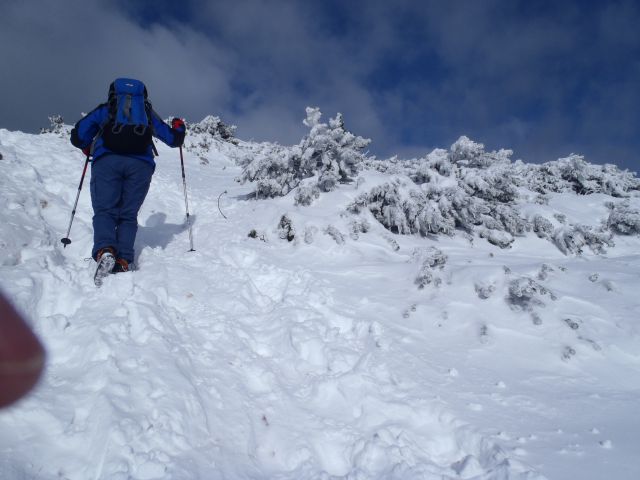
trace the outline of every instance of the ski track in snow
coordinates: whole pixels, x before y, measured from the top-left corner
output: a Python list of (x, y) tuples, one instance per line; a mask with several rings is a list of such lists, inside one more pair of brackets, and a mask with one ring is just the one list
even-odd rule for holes
[[(48, 349), (48, 367), (42, 383), (29, 398), (0, 414), (0, 479), (8, 479), (402, 479), (459, 479), (599, 478), (614, 471), (612, 478), (636, 478), (640, 472), (633, 451), (640, 439), (636, 408), (640, 374), (637, 288), (640, 265), (637, 239), (625, 239), (606, 257), (572, 258), (526, 237), (508, 253), (477, 240), (472, 254), (465, 239), (440, 239), (449, 256), (440, 286), (418, 290), (412, 281), (418, 267), (408, 261), (412, 248), (425, 245), (423, 238), (396, 238), (403, 248), (397, 254), (387, 245), (383, 228), (340, 246), (321, 230), (330, 223), (347, 229), (334, 215), (355, 192), (339, 192), (320, 198), (320, 207), (293, 207), (291, 198), (257, 202), (242, 199), (252, 188), (233, 183), (237, 170), (223, 144), (206, 165), (185, 154), (196, 252), (189, 252), (177, 150), (162, 148), (150, 192), (141, 212), (137, 246), (139, 271), (108, 277), (100, 290), (93, 285), (89, 257), (92, 239), (88, 172), (67, 249), (61, 246), (82, 167), (82, 156), (56, 135), (30, 135), (0, 130), (3, 226), (0, 233), (2, 288), (27, 315)], [(505, 299), (509, 281), (523, 275), (539, 278), (557, 299), (544, 296), (530, 309), (511, 309)], [(282, 213), (291, 213), (295, 225), (317, 228), (313, 243), (280, 241), (275, 228)], [(480, 300), (474, 285), (487, 284), (496, 292)], [(218, 213), (218, 196), (227, 191), (221, 205), (228, 221)], [(266, 241), (246, 237), (254, 227)]]

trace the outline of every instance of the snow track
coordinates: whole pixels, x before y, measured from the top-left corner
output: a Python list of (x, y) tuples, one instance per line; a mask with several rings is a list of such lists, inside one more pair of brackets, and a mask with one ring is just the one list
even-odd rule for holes
[[(292, 207), (289, 198), (267, 202), (243, 201), (250, 189), (234, 184), (236, 168), (224, 148), (204, 166), (187, 154), (187, 177), (194, 216), (195, 252), (189, 252), (177, 152), (162, 148), (151, 190), (139, 218), (137, 271), (107, 277), (101, 289), (94, 288), (90, 272), (93, 262), (84, 260), (91, 248), (91, 210), (86, 183), (71, 234), (73, 243), (65, 250), (60, 243), (81, 171), (82, 157), (56, 135), (32, 136), (0, 130), (3, 226), (0, 232), (2, 288), (27, 315), (48, 349), (48, 367), (43, 382), (31, 397), (0, 415), (0, 479), (349, 479), (543, 479), (527, 458), (527, 450), (477, 417), (485, 410), (486, 418), (514, 405), (515, 411), (543, 412), (546, 400), (505, 388), (512, 380), (495, 387), (501, 367), (493, 376), (494, 393), (477, 393), (477, 383), (465, 376), (472, 368), (459, 358), (471, 358), (474, 349), (492, 349), (505, 358), (513, 353), (503, 342), (506, 336), (538, 347), (536, 332), (508, 330), (509, 310), (502, 297), (487, 300), (489, 319), (477, 313), (479, 301), (463, 261), (442, 273), (445, 292), (454, 282), (463, 294), (417, 291), (411, 276), (417, 272), (404, 255), (394, 253), (382, 235), (339, 247), (330, 236), (318, 233), (313, 244), (280, 241), (275, 230), (281, 214), (291, 212), (297, 225), (325, 227), (329, 218)], [(577, 342), (598, 356), (592, 345), (606, 334), (606, 311), (571, 295), (571, 288), (555, 306), (561, 316), (574, 312), (590, 325)], [(482, 278), (492, 271), (495, 289), (508, 284), (497, 260), (476, 265)], [(217, 203), (221, 191), (229, 192), (223, 203), (227, 221), (218, 214)], [(491, 421), (507, 429), (517, 421), (493, 417)], [(491, 368), (484, 352), (477, 356), (479, 368)], [(265, 240), (246, 237), (255, 228)], [(639, 312), (637, 303), (627, 302), (624, 307)], [(637, 255), (631, 257), (636, 273), (640, 267)], [(636, 330), (628, 348), (638, 345)], [(327, 207), (327, 216), (337, 213), (336, 207)], [(554, 251), (552, 260), (566, 259)], [(451, 252), (464, 248), (453, 242)], [(638, 359), (629, 371), (637, 373)], [(607, 289), (591, 281), (589, 287)]]

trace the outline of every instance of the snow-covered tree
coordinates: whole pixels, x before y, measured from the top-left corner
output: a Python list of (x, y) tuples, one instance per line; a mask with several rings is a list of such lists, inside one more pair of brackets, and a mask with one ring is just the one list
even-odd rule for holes
[(579, 225), (570, 225), (561, 227), (554, 232), (552, 240), (563, 253), (568, 254), (570, 253), (577, 254), (583, 253), (584, 247), (588, 247), (595, 253), (605, 253), (605, 247), (612, 247), (614, 244), (611, 233), (603, 228), (597, 229), (589, 226)]
[(300, 142), (300, 148), (302, 153), (300, 169), (309, 176), (318, 175), (318, 187), (323, 191), (332, 191), (338, 182), (348, 182), (358, 172), (365, 158), (364, 149), (369, 145), (370, 140), (357, 136), (345, 129), (343, 117), (340, 113), (327, 124), (320, 121), (321, 113), (318, 108), (306, 107), (307, 117), (303, 123), (310, 128), (310, 133)]
[(69, 135), (71, 128), (64, 123), (64, 119), (61, 115), (55, 114), (48, 117), (50, 124), (50, 128), (41, 128), (40, 133), (43, 134), (52, 133), (62, 137)]
[(610, 214), (607, 221), (607, 226), (614, 232), (618, 234), (628, 235), (633, 234), (640, 234), (640, 210), (631, 208), (629, 204), (627, 202), (619, 204), (610, 204)]
[(201, 121), (197, 123), (186, 123), (190, 134), (206, 134), (213, 137), (228, 141), (233, 141), (237, 127), (234, 125), (228, 125), (225, 123), (217, 116), (208, 115)]
[(299, 171), (296, 167), (300, 162), (300, 152), (298, 148), (289, 148), (271, 144), (262, 144), (260, 147), (248, 153), (237, 161), (244, 170), (238, 179), (241, 183), (250, 182), (255, 182), (257, 198), (269, 198), (285, 195), (300, 184), (302, 179), (299, 175)]
[(349, 182), (359, 171), (366, 157), (364, 150), (371, 141), (357, 136), (345, 129), (342, 115), (339, 114), (327, 124), (320, 121), (321, 115), (319, 109), (307, 107), (307, 117), (303, 123), (311, 129), (298, 145), (290, 148), (275, 147), (263, 151), (261, 155), (240, 162), (244, 169), (239, 179), (240, 182), (256, 182), (258, 195), (271, 197), (285, 195), (300, 185), (304, 179), (314, 179), (305, 183), (306, 190), (298, 195), (298, 202), (303, 205), (309, 204), (319, 191), (331, 191), (340, 183)]
[(239, 141), (234, 137), (236, 126), (225, 124), (219, 117), (209, 115), (199, 122), (195, 123), (186, 123), (188, 133), (185, 138), (184, 149), (197, 155), (208, 164), (207, 156), (210, 151), (216, 148), (216, 144), (222, 142), (226, 142), (237, 145)]
[(627, 197), (630, 191), (640, 190), (640, 180), (633, 173), (626, 170), (620, 170), (617, 166), (609, 164), (603, 165), (597, 165), (586, 162), (583, 156), (573, 154), (568, 157), (538, 165), (528, 165), (522, 171), (524, 175), (523, 183), (532, 190), (540, 193), (572, 191), (581, 195), (596, 193), (602, 193), (616, 197)]
[[(522, 218), (513, 203), (518, 197), (515, 178), (511, 170), (510, 151), (485, 152), (483, 144), (473, 142), (466, 137), (462, 137), (454, 143), (449, 151), (436, 148), (422, 160), (406, 162), (405, 173), (411, 179), (411, 183), (398, 180), (379, 185), (357, 197), (349, 208), (356, 213), (367, 207), (377, 220), (392, 232), (402, 234), (417, 233), (423, 235), (446, 233), (453, 234), (456, 229), (472, 232), (478, 226), (486, 227), (483, 231), (489, 240), (505, 248), (513, 241), (510, 235), (522, 235), (531, 227), (526, 219)], [(509, 236), (493, 233), (493, 231), (507, 232)]]

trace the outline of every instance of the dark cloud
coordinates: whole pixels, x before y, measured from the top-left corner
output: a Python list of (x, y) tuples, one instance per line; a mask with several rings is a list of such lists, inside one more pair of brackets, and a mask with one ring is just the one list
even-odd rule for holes
[(155, 105), (159, 112), (167, 115), (184, 111), (187, 104), (190, 111), (204, 116), (207, 105), (216, 105), (228, 98), (230, 91), (226, 69), (227, 56), (203, 35), (184, 27), (169, 28), (159, 25), (142, 28), (105, 2), (76, 0), (62, 3), (42, 0), (29, 2), (11, 1), (0, 18), (0, 53), (4, 66), (0, 82), (0, 89), (11, 94), (4, 96), (0, 116), (0, 125), (12, 128), (33, 130), (46, 123), (47, 114), (62, 113), (69, 122), (80, 117), (80, 112), (89, 110), (105, 99), (109, 83), (118, 76), (130, 76), (144, 79), (153, 95)]
[(462, 133), (493, 148), (511, 148), (526, 161), (548, 161), (574, 152), (585, 154), (590, 161), (614, 163), (637, 170), (639, 115), (640, 39), (635, 32), (640, 12), (636, 1), (580, 1), (554, 2), (534, 0), (440, 1), (407, 1), (301, 2), (246, 0), (193, 0), (184, 2), (104, 0), (55, 2), (51, 0), (9, 1), (0, 20), (0, 54), (6, 67), (0, 77), (1, 91), (10, 92), (0, 111), (0, 126), (31, 131), (44, 124), (49, 113), (62, 113), (69, 121), (104, 99), (109, 81), (126, 74), (146, 81), (157, 109), (163, 115), (181, 114), (194, 121), (213, 113), (238, 126), (240, 137), (294, 143), (306, 132), (302, 122), (306, 105), (319, 106), (327, 118), (341, 111), (351, 131), (373, 139), (371, 150), (379, 155), (420, 155), (435, 147), (447, 147)]

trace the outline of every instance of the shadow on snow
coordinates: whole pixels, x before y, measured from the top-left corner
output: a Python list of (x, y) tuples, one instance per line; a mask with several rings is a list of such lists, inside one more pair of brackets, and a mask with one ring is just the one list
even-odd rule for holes
[[(135, 243), (136, 256), (138, 256), (140, 251), (146, 247), (154, 248), (159, 247), (163, 249), (172, 241), (174, 237), (188, 230), (188, 226), (186, 220), (180, 224), (172, 224), (166, 223), (167, 214), (161, 212), (157, 212), (149, 216), (146, 220), (144, 226), (139, 225)], [(195, 215), (189, 215), (192, 227), (196, 219)]]

